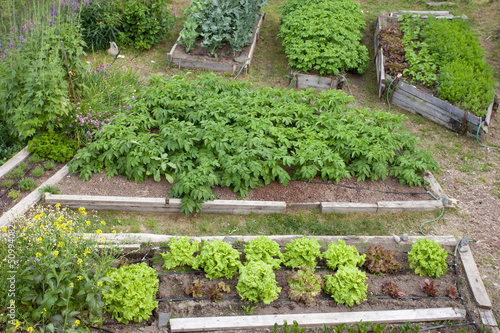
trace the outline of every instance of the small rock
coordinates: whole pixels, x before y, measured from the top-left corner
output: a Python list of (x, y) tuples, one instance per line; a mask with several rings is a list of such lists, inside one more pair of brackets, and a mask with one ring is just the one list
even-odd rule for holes
[(396, 243), (400, 243), (401, 242), (401, 238), (398, 236), (393, 234), (393, 238)]
[(401, 240), (403, 241), (407, 241), (408, 240), (408, 236), (407, 233), (405, 233), (401, 235)]
[(238, 238), (234, 237), (226, 236), (225, 238), (224, 236), (223, 242), (225, 242), (231, 244), (231, 245), (236, 243), (237, 239)]
[(158, 320), (158, 327), (166, 327), (169, 321), (169, 319), (171, 315), (170, 313), (159, 313)]

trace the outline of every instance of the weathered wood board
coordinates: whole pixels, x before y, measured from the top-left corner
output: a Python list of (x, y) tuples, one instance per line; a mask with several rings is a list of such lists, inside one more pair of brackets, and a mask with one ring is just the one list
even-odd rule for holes
[(332, 89), (336, 89), (339, 82), (335, 76), (331, 77), (327, 77), (316, 75), (305, 74), (292, 71), (291, 74), (291, 79), (295, 81), (295, 87), (299, 89), (314, 88), (320, 91)]
[(491, 309), (492, 305), (491, 301), (488, 295), (481, 277), (473, 257), (472, 253), (469, 248), (466, 252), (459, 251), (462, 262), (472, 291), (475, 299), (479, 306), (484, 308)]
[(242, 63), (235, 62), (231, 64), (220, 62), (217, 58), (209, 59), (192, 59), (176, 57), (174, 55), (175, 50), (179, 47), (179, 37), (169, 53), (167, 54), (167, 58), (169, 66), (174, 66), (180, 69), (207, 69), (212, 71), (225, 72), (229, 72), (233, 74), (239, 73), (241, 71), (247, 73), (251, 63), (256, 44), (260, 34), (260, 30), (265, 14), (264, 12), (262, 14), (257, 22), (257, 26), (253, 34), (248, 58), (249, 59)]
[(356, 212), (363, 213), (376, 213), (378, 208), (378, 204), (363, 203), (341, 202), (321, 202), (321, 213), (352, 213)]
[(10, 172), (12, 170), (17, 167), (17, 165), (27, 158), (30, 155), (27, 151), (27, 147), (25, 147), (19, 152), (11, 158), (5, 163), (1, 166), (0, 167), (0, 178), (4, 176)]
[(290, 314), (239, 316), (209, 317), (181, 318), (176, 318), (170, 319), (171, 332), (198, 332), (222, 330), (255, 329), (272, 329), (275, 323), (281, 326), (285, 320), (289, 323), (296, 321), (302, 327), (319, 327), (325, 324), (329, 326), (345, 323), (350, 324), (354, 324), (359, 322), (386, 323), (423, 322), (430, 321), (461, 320), (465, 317), (462, 311), (450, 307), (448, 308), (412, 309), (398, 310), (374, 311), (359, 311), (335, 313), (322, 313)]

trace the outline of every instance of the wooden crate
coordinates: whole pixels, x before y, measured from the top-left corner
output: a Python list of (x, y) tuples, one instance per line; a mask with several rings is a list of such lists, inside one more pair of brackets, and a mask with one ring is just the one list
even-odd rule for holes
[(242, 72), (246, 74), (248, 72), (253, 56), (254, 51), (260, 34), (260, 30), (265, 14), (263, 12), (257, 22), (257, 26), (253, 34), (249, 52), (246, 62), (239, 62), (235, 61), (231, 64), (221, 62), (220, 59), (215, 58), (208, 60), (195, 55), (188, 57), (175, 57), (175, 50), (180, 51), (184, 53), (184, 55), (188, 56), (180, 46), (179, 48), (179, 37), (169, 53), (167, 54), (168, 66), (174, 66), (180, 69), (207, 69), (212, 71), (227, 72), (234, 74)]
[(343, 78), (339, 79), (335, 76), (327, 77), (316, 75), (300, 73), (291, 69), (289, 77), (295, 88), (301, 89), (310, 88), (314, 88), (320, 91), (332, 89), (341, 89), (344, 81)]
[[(401, 17), (403, 13), (413, 13), (417, 15), (434, 15), (438, 18), (444, 18), (449, 19), (457, 17), (443, 11), (428, 11), (424, 12), (412, 11), (404, 12), (392, 13), (388, 16), (382, 16), (378, 18), (375, 30), (374, 39), (374, 44), (375, 60), (377, 76), (378, 92), (380, 98), (385, 98), (384, 95), (387, 89), (391, 89), (391, 103), (411, 112), (419, 115), (456, 132), (462, 133), (468, 136), (475, 137), (478, 132), (478, 128), (482, 120), (480, 135), (488, 131), (488, 127), (490, 123), (494, 103), (490, 104), (487, 111), (487, 115), (482, 119), (434, 96), (412, 85), (399, 81), (395, 81), (394, 78), (385, 73), (383, 49), (378, 43), (378, 34), (381, 28), (388, 25), (393, 25), (397, 24), (397, 18)], [(460, 17), (466, 19), (466, 15)]]

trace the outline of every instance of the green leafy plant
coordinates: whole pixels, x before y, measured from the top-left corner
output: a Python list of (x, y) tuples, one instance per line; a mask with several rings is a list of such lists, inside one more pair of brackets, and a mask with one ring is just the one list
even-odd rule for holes
[(432, 297), (436, 297), (437, 295), (437, 289), (438, 285), (434, 285), (434, 281), (427, 279), (425, 279), (423, 284), (421, 284), (421, 286), (426, 295)]
[(337, 303), (352, 306), (355, 304), (359, 304), (361, 301), (366, 300), (367, 291), (366, 280), (366, 274), (353, 266), (341, 266), (337, 271), (334, 276), (330, 275), (324, 275), (325, 283), (325, 292), (330, 295)]
[(28, 163), (34, 164), (39, 163), (44, 161), (44, 158), (41, 157), (37, 155), (31, 155), (28, 160), (30, 162)]
[(303, 237), (301, 238), (295, 239), (285, 245), (285, 252), (283, 256), (283, 262), (285, 266), (292, 268), (300, 268), (303, 266), (308, 266), (314, 269), (317, 263), (317, 259), (321, 257), (321, 246), (318, 241), (314, 238), (307, 238)]
[(382, 292), (387, 295), (392, 297), (393, 298), (398, 298), (406, 295), (404, 293), (400, 291), (399, 286), (395, 283), (391, 281), (386, 281), (382, 286)]
[(175, 267), (184, 265), (193, 266), (194, 262), (194, 254), (200, 250), (201, 243), (196, 241), (192, 242), (191, 243), (188, 236), (181, 238), (172, 238), (168, 244), (170, 248), (170, 252), (166, 253), (161, 253), (164, 260), (163, 268), (167, 269), (171, 269)]
[(282, 11), (279, 37), (283, 39), (283, 44), (290, 66), (300, 71), (305, 71), (313, 70), (322, 75), (336, 75), (340, 72), (351, 71), (362, 73), (367, 70), (368, 60), (368, 52), (366, 46), (361, 44), (362, 32), (366, 26), (359, 4), (351, 0), (292, 0), (284, 3)]
[(282, 254), (279, 246), (277, 242), (271, 241), (268, 237), (260, 236), (255, 239), (249, 240), (247, 245), (244, 246), (245, 250), (245, 257), (247, 262), (254, 261), (262, 261), (267, 264), (271, 265), (275, 269), (279, 269), (282, 261)]
[(204, 284), (204, 282), (198, 279), (195, 279), (192, 284), (192, 285), (187, 287), (185, 291), (185, 292), (187, 295), (191, 295), (195, 298), (202, 298), (204, 294), (203, 288)]
[(131, 320), (138, 322), (148, 319), (158, 304), (155, 300), (159, 284), (158, 277), (154, 269), (150, 267), (145, 263), (123, 266), (120, 268), (113, 268), (109, 269), (106, 275), (111, 281), (109, 290), (102, 293), (106, 312), (110, 313), (113, 319), (121, 323), (127, 324)]
[(59, 194), (61, 193), (61, 189), (58, 187), (50, 185), (46, 185), (40, 189), (40, 193), (43, 195), (47, 193), (54, 194)]
[(10, 188), (14, 183), (14, 180), (5, 180), (3, 181), (2, 182), (2, 187), (6, 188)]
[(16, 200), (20, 195), (20, 191), (18, 190), (11, 189), (8, 193), (7, 197), (13, 200)]
[(443, 275), (447, 269), (446, 259), (448, 254), (441, 246), (434, 241), (424, 238), (419, 240), (412, 244), (412, 248), (408, 254), (408, 260), (410, 264), (410, 268), (414, 270), (415, 273), (421, 276), (428, 276), (437, 278)]
[(370, 328), (374, 333), (385, 333), (394, 332), (395, 330), (394, 328), (390, 329), (386, 326), (388, 326), (388, 324), (382, 324), (378, 323), (376, 324), (372, 324)]
[(370, 273), (375, 274), (391, 274), (402, 268), (402, 265), (396, 261), (395, 256), (396, 255), (395, 251), (386, 249), (379, 245), (371, 245), (366, 253), (365, 261), (364, 265)]
[(420, 332), (420, 325), (418, 324), (413, 324), (408, 322), (402, 325), (399, 325), (400, 332), (403, 333), (416, 333)]
[(179, 34), (180, 37), (179, 42), (185, 49), (187, 53), (195, 46), (196, 40), (198, 38), (199, 34), (197, 30), (199, 23), (191, 14), (184, 23), (183, 30)]
[(49, 160), (44, 162), (43, 167), (47, 170), (51, 170), (55, 169), (55, 162), (53, 160)]
[(220, 300), (222, 296), (222, 293), (228, 293), (232, 292), (230, 286), (221, 281), (221, 282), (215, 284), (208, 288), (206, 292), (208, 298), (216, 302)]
[(44, 158), (49, 158), (55, 161), (60, 162), (66, 162), (72, 158), (78, 146), (77, 141), (70, 141), (64, 136), (56, 134), (53, 130), (49, 130), (48, 133), (42, 135), (38, 138), (33, 139), (29, 141), (27, 151)]
[(328, 249), (323, 254), (323, 256), (326, 260), (328, 267), (334, 270), (340, 267), (349, 265), (354, 267), (364, 265), (366, 255), (359, 255), (359, 254), (355, 246), (346, 245), (345, 241), (340, 239), (338, 242), (332, 242), (328, 245)]
[(241, 267), (239, 272), (240, 274), (236, 288), (237, 291), (243, 300), (246, 300), (252, 302), (257, 302), (261, 301), (265, 304), (269, 304), (277, 298), (282, 288), (277, 286), (277, 282), (272, 266), (260, 261), (252, 261)]
[(37, 166), (36, 168), (32, 170), (32, 176), (36, 178), (38, 178), (44, 175), (45, 173), (45, 171), (43, 167), (41, 166)]
[(259, 305), (254, 305), (250, 304), (247, 306), (242, 305), (242, 309), (249, 315), (252, 315), (255, 310), (258, 306)]
[(110, 0), (91, 0), (83, 3), (80, 18), (80, 25), (82, 29), (82, 35), (85, 42), (87, 50), (93, 50), (106, 49), (110, 46), (109, 41), (116, 41), (120, 32), (119, 28), (122, 17), (118, 2)]
[(18, 186), (19, 184), (19, 189), (23, 191), (30, 191), (34, 190), (37, 186), (37, 182), (32, 178), (24, 178), (20, 180), (19, 179)]
[(27, 164), (25, 164), (21, 163), (21, 164), (11, 171), (9, 173), (7, 176), (7, 178), (11, 179), (15, 179), (23, 177), (25, 173), (26, 167), (27, 169)]
[[(305, 328), (300, 328), (298, 323), (294, 319), (293, 324), (294, 325), (289, 326), (286, 320), (283, 323), (282, 328), (283, 332), (286, 333), (301, 333), (305, 331), (307, 329)], [(274, 326), (272, 333), (279, 333), (278, 325), (279, 324), (275, 323)]]
[(324, 281), (320, 275), (314, 273), (314, 269), (311, 267), (303, 267), (296, 272), (287, 274), (287, 281), (288, 285), (286, 288), (289, 298), (293, 301), (305, 303), (308, 306), (312, 306), (316, 305), (316, 301), (320, 294), (324, 285)]
[(240, 258), (240, 254), (237, 250), (232, 248), (230, 244), (216, 239), (216, 240), (205, 242), (202, 247), (199, 255), (195, 259), (193, 263), (193, 269), (204, 269), (206, 277), (210, 279), (218, 279), (224, 277), (230, 279), (237, 273), (241, 266)]

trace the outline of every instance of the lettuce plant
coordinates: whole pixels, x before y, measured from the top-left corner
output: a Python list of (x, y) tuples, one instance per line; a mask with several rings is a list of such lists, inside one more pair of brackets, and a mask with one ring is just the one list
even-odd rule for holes
[(103, 291), (103, 298), (105, 305), (105, 310), (111, 314), (112, 318), (121, 323), (127, 324), (131, 320), (138, 322), (148, 319), (158, 304), (155, 299), (159, 284), (158, 277), (154, 269), (148, 266), (144, 262), (140, 264), (124, 266), (120, 268), (110, 268), (106, 276), (112, 280), (111, 289), (108, 291)]
[(447, 269), (446, 259), (448, 254), (441, 246), (434, 241), (429, 240), (426, 238), (416, 240), (418, 241), (412, 244), (412, 248), (408, 255), (408, 260), (410, 264), (410, 268), (414, 270), (415, 273), (421, 276), (428, 276), (437, 278), (443, 275)]
[(324, 282), (321, 276), (317, 274), (314, 274), (314, 269), (311, 267), (307, 267), (303, 266), (300, 270), (292, 274), (288, 272), (287, 281), (288, 285), (286, 289), (290, 299), (293, 301), (302, 302), (308, 306), (312, 306), (316, 305), (316, 299), (320, 294), (324, 284)]
[(320, 253), (321, 246), (317, 240), (312, 238), (311, 239), (303, 237), (304, 238), (294, 239), (284, 247), (286, 251), (283, 257), (283, 262), (285, 266), (292, 268), (299, 268), (303, 266), (310, 266), (314, 268), (317, 263), (317, 258), (321, 258), (321, 251)]
[(206, 277), (210, 279), (218, 279), (224, 277), (230, 279), (236, 274), (241, 266), (240, 258), (240, 254), (237, 250), (233, 249), (231, 245), (220, 240), (215, 240), (204, 243), (200, 253), (195, 259), (192, 267), (195, 269), (204, 269)]
[(325, 292), (330, 295), (337, 303), (352, 306), (355, 304), (359, 304), (361, 301), (366, 300), (367, 291), (366, 278), (366, 274), (354, 266), (341, 266), (334, 276), (330, 275), (324, 276), (325, 282)]
[(193, 254), (200, 250), (199, 249), (201, 244), (202, 243), (195, 241), (191, 243), (188, 236), (181, 238), (174, 238), (169, 241), (170, 252), (161, 254), (164, 260), (164, 265), (162, 266), (166, 269), (171, 269), (178, 266), (185, 266), (183, 265), (193, 266), (194, 260)]
[(334, 270), (340, 267), (349, 265), (350, 266), (361, 266), (365, 261), (366, 255), (359, 255), (359, 254), (355, 246), (350, 245), (346, 245), (345, 240), (338, 240), (338, 242), (331, 242), (328, 246), (328, 250), (323, 253), (323, 256), (326, 260), (328, 267)]
[(277, 242), (272, 241), (268, 238), (264, 236), (259, 236), (257, 239), (249, 240), (247, 245), (245, 245), (245, 253), (247, 262), (254, 261), (262, 261), (270, 265), (275, 269), (279, 269), (282, 261), (282, 253), (280, 252), (280, 248)]
[(370, 273), (374, 274), (395, 273), (399, 269), (403, 266), (395, 260), (395, 251), (386, 249), (379, 245), (371, 245), (367, 253), (365, 253), (366, 259), (364, 265)]
[(237, 291), (242, 298), (242, 300), (247, 300), (251, 302), (257, 302), (261, 301), (265, 304), (269, 304), (277, 298), (282, 288), (277, 286), (277, 282), (272, 266), (261, 261), (252, 261), (240, 268), (240, 274), (236, 288)]

